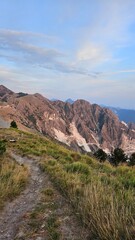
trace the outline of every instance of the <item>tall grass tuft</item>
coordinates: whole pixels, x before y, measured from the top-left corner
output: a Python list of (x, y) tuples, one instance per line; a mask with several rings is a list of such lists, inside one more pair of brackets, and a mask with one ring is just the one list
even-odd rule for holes
[(11, 200), (19, 194), (24, 188), (27, 182), (28, 178), (28, 171), (26, 167), (18, 165), (15, 161), (13, 161), (7, 154), (5, 155), (4, 155), (2, 159), (0, 157), (0, 209), (2, 209), (5, 203), (5, 201), (10, 200)]

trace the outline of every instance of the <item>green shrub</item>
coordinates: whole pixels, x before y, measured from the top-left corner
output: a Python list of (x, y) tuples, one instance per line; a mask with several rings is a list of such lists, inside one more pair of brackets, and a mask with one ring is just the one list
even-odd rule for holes
[(104, 162), (106, 160), (107, 156), (107, 155), (102, 149), (98, 149), (94, 154), (94, 156), (98, 159), (99, 159), (100, 162)]
[(16, 122), (14, 120), (10, 123), (10, 127), (13, 128), (18, 128)]

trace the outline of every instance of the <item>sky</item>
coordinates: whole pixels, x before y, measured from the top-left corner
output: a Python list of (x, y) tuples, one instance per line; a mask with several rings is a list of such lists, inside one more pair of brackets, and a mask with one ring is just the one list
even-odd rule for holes
[(0, 84), (4, 85), (12, 90), (16, 92), (40, 93), (50, 99), (54, 98), (64, 100), (68, 98), (77, 99), (85, 99), (92, 103), (102, 104), (117, 107), (135, 109), (135, 0), (53, 0), (5, 0), (0, 2)]

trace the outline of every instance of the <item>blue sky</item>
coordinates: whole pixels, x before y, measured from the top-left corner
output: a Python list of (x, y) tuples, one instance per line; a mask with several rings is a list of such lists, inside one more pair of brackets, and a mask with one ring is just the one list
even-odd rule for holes
[(76, 99), (82, 98), (94, 103), (116, 106), (135, 109), (135, 0), (129, 0), (56, 0), (5, 0), (0, 2), (0, 83), (17, 92), (22, 91), (32, 93), (38, 92), (49, 98), (56, 98), (64, 100), (68, 98)]

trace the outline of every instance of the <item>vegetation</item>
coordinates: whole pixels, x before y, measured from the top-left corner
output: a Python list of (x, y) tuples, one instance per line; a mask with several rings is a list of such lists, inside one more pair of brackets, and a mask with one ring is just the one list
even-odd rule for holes
[[(134, 201), (135, 195), (134, 191), (135, 183), (134, 172), (126, 167), (118, 167), (117, 171), (116, 169), (108, 165), (97, 164), (92, 160), (86, 157), (79, 163), (69, 163), (68, 165), (60, 160), (59, 162), (54, 160), (55, 164), (52, 164), (49, 159), (47, 160), (42, 160), (42, 169), (48, 172), (53, 180), (55, 185), (68, 197), (75, 208), (79, 211), (81, 219), (83, 219), (83, 222), (89, 227), (92, 239), (106, 239), (110, 240), (125, 239), (133, 239), (134, 234), (133, 229), (135, 222), (134, 216), (135, 212), (134, 205)], [(89, 170), (90, 171), (86, 171), (86, 164)]]
[(119, 163), (127, 161), (126, 160), (126, 156), (124, 152), (121, 148), (115, 148), (113, 152), (112, 151), (111, 159), (110, 159), (112, 164), (116, 166), (118, 166)]
[(16, 123), (13, 119), (13, 121), (11, 121), (10, 126), (12, 128), (18, 128)]
[(4, 154), (5, 151), (6, 153), (6, 148), (5, 141), (1, 140), (0, 141), (0, 156)]
[[(54, 184), (69, 200), (79, 214), (80, 218), (89, 229), (91, 239), (108, 240), (133, 240), (135, 232), (135, 207), (134, 203), (135, 199), (135, 168), (123, 165), (115, 167), (106, 162), (105, 163), (101, 163), (92, 157), (73, 152), (41, 136), (21, 132), (18, 130), (10, 129), (5, 131), (7, 137), (12, 135), (17, 137), (18, 141), (15, 143), (8, 142), (8, 148), (16, 149), (19, 153), (37, 158), (37, 156), (40, 156), (40, 163), (41, 169), (49, 174)], [(119, 164), (125, 156), (122, 151), (118, 149), (114, 151), (113, 158), (115, 155), (116, 161), (115, 165)], [(48, 230), (52, 231), (52, 228), (56, 228), (55, 218), (48, 220)], [(51, 195), (50, 191), (47, 190), (48, 194)], [(3, 134), (1, 129), (0, 134)]]
[(106, 152), (101, 149), (98, 149), (94, 154), (94, 156), (98, 159), (99, 159), (100, 162), (104, 162), (107, 158), (107, 154), (105, 153)]
[(4, 154), (6, 155), (0, 157), (0, 209), (2, 209), (5, 203), (5, 201), (10, 200), (11, 200), (19, 194), (24, 188), (28, 179), (28, 173), (27, 169), (23, 166), (18, 165), (8, 154)]
[(133, 153), (132, 153), (129, 159), (129, 166), (135, 166), (135, 152)]
[(41, 200), (32, 211), (33, 212), (28, 213), (26, 219), (25, 217), (26, 225), (25, 234), (24, 239), (34, 239), (35, 235), (38, 234), (45, 232), (46, 237), (43, 239), (60, 240), (61, 238), (60, 224), (61, 220), (60, 218), (59, 211), (57, 201), (56, 193), (54, 189), (49, 187), (50, 188), (44, 188), (41, 193)]

